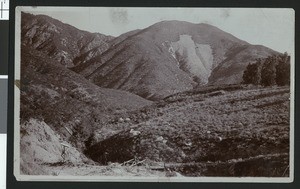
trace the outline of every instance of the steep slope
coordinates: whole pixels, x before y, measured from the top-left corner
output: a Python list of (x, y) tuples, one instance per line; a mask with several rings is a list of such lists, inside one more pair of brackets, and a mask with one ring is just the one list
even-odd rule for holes
[(29, 45), (35, 49), (44, 53), (55, 60), (59, 63), (67, 67), (72, 67), (81, 63), (84, 63), (92, 57), (100, 54), (106, 50), (109, 46), (109, 41), (113, 39), (113, 37), (97, 33), (91, 33), (84, 31), (78, 29), (74, 27), (47, 16), (43, 15), (34, 15), (22, 12), (21, 27), (21, 33), (22, 43), (25, 47)]
[(22, 124), (32, 118), (42, 120), (51, 127), (58, 133), (62, 135), (64, 139), (71, 142), (79, 148), (84, 148), (84, 142), (93, 132), (95, 128), (101, 128), (104, 122), (110, 119), (114, 112), (123, 112), (135, 110), (147, 105), (151, 104), (151, 102), (133, 94), (126, 92), (109, 89), (103, 89), (91, 83), (81, 76), (50, 59), (46, 55), (27, 46), (22, 48), (21, 65), (21, 110), (20, 115)]
[(211, 72), (213, 64), (213, 57), (212, 50), (210, 46), (211, 45), (199, 44), (195, 43), (190, 35), (180, 35), (180, 40), (176, 42), (172, 42), (169, 46), (169, 52), (173, 54), (172, 55), (174, 58), (178, 60), (178, 64), (180, 68), (190, 74), (190, 76), (195, 78), (200, 83), (207, 83), (207, 80)]
[[(48, 126), (45, 122), (34, 119), (30, 119), (27, 123), (22, 124), (20, 130), (21, 130), (20, 151), (20, 156), (21, 166), (20, 168), (21, 174), (36, 175), (46, 175), (55, 174), (42, 166), (48, 165), (52, 166), (62, 164), (65, 160), (61, 157), (62, 151), (62, 142), (67, 145), (70, 146), (67, 150), (68, 155), (65, 159), (73, 164), (81, 164), (89, 161), (86, 157), (75, 148), (71, 147), (71, 144), (69, 144), (61, 139), (61, 137)], [(34, 161), (31, 160), (34, 158)]]
[[(218, 83), (217, 81), (222, 80), (222, 83), (237, 83), (241, 82), (241, 74), (248, 63), (258, 58), (265, 57), (275, 52), (264, 47), (257, 48), (244, 41), (240, 40), (228, 33), (207, 24), (196, 24), (180, 21), (164, 21), (153, 25), (145, 29), (129, 33), (127, 37), (123, 35), (119, 41), (116, 37), (114, 44), (105, 52), (99, 56), (93, 58), (85, 64), (73, 69), (99, 86), (124, 90), (134, 93), (149, 99), (158, 99), (179, 92), (191, 89), (195, 86), (210, 83)], [(233, 66), (235, 71), (230, 71)], [(222, 75), (223, 71), (227, 75)]]

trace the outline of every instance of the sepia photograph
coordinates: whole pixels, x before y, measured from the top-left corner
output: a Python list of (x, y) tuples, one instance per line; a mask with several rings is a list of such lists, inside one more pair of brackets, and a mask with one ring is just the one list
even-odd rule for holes
[(16, 8), (15, 35), (15, 75), (14, 174), (19, 181), (103, 181), (116, 182), (120, 181), (137, 182), (293, 182), (294, 171), (294, 48), (295, 14), (293, 9), (273, 8), (152, 8), (134, 7), (31, 7), (21, 6)]

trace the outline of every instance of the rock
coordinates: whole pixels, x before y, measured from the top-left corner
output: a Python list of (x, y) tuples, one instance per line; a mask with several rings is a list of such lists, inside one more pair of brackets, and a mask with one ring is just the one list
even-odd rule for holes
[(176, 177), (177, 175), (175, 171), (172, 171), (168, 168), (167, 167), (166, 175), (164, 176), (169, 177)]
[(156, 138), (156, 141), (161, 142), (165, 139), (161, 136), (160, 136)]
[(140, 131), (136, 131), (133, 129), (131, 129), (130, 132), (133, 136), (136, 136), (140, 134), (141, 132)]
[(208, 94), (210, 96), (215, 96), (222, 95), (226, 94), (226, 92), (222, 90), (218, 91), (215, 91)]

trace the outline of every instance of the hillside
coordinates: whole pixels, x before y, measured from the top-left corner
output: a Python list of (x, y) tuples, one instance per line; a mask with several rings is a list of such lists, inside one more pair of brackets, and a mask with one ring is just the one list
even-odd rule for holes
[(244, 46), (237, 48), (232, 51), (227, 52), (226, 55), (227, 58), (223, 61), (214, 69), (209, 78), (209, 83), (212, 84), (216, 85), (223, 84), (231, 84), (238, 83), (242, 81), (243, 71), (249, 63), (254, 63), (258, 59), (262, 59), (272, 55), (278, 55), (278, 53), (266, 47), (259, 45), (251, 45), (249, 46)]
[[(107, 160), (121, 163), (137, 157), (139, 160), (148, 159), (154, 162), (164, 162), (174, 170), (189, 176), (284, 176), (289, 162), (289, 91), (288, 87), (268, 88), (247, 88), (238, 85), (234, 86), (214, 87), (204, 88), (183, 93), (169, 97), (140, 111), (127, 115), (133, 122), (132, 124), (124, 123), (123, 130), (101, 141), (96, 143), (87, 150), (86, 155), (103, 165), (107, 164)], [(114, 123), (107, 126), (115, 129)]]
[[(212, 86), (173, 95), (140, 110), (121, 112), (105, 121), (102, 128), (95, 128), (86, 143), (87, 147), (83, 154), (73, 147), (68, 150), (68, 158), (65, 162), (60, 156), (60, 142), (65, 139), (50, 128), (45, 122), (32, 119), (21, 126), (22, 146), (22, 158), (28, 161), (21, 163), (24, 174), (52, 174), (58, 176), (68, 175), (111, 176), (166, 176), (170, 174), (174, 176), (222, 176), (239, 177), (243, 176), (268, 177), (289, 177), (289, 134), (290, 130), (289, 123), (289, 87), (281, 87), (259, 88), (246, 86), (234, 85), (216, 87)], [(134, 166), (124, 164), (125, 162), (136, 159), (143, 164)], [(160, 167), (162, 164), (171, 171), (161, 170), (153, 170), (152, 167)], [(121, 117), (128, 117), (129, 121), (120, 121)], [(30, 156), (35, 156), (35, 162), (30, 161)]]
[[(40, 52), (27, 47), (22, 49), (21, 82), (21, 125), (32, 118), (44, 121), (49, 125), (57, 132), (64, 136), (64, 139), (71, 140), (76, 139), (73, 143), (84, 149), (84, 142), (95, 128), (101, 128), (104, 121), (110, 118), (112, 112), (123, 112), (135, 110), (152, 103), (136, 95), (127, 92), (101, 88), (91, 83), (81, 76), (73, 72), (49, 58)], [(68, 133), (68, 130), (72, 132), (72, 134)]]

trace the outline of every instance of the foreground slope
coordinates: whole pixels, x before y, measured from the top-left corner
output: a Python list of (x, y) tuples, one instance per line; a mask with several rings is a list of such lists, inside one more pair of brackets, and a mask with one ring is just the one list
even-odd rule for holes
[(95, 144), (87, 150), (86, 155), (95, 161), (105, 164), (109, 161), (122, 163), (136, 157), (141, 160), (149, 159), (155, 162), (161, 162), (186, 175), (195, 176), (287, 176), (289, 161), (289, 91), (289, 87), (269, 88), (244, 88), (240, 86), (231, 87), (214, 87), (186, 92), (169, 97), (158, 103), (133, 114), (129, 115), (134, 124), (118, 133)]

